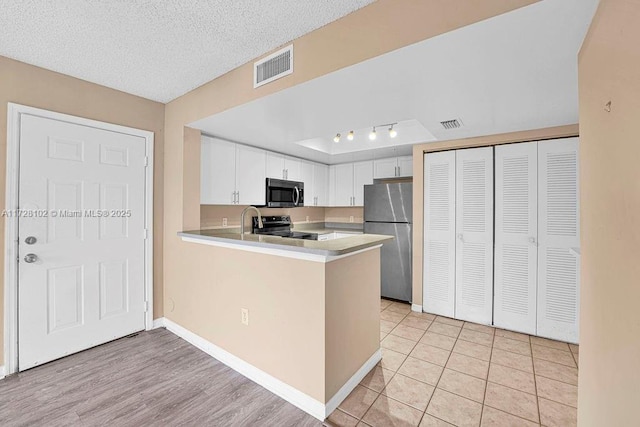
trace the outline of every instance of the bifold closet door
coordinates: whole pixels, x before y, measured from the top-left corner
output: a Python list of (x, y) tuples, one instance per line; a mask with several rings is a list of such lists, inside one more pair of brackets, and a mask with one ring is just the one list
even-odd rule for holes
[(537, 335), (565, 341), (577, 342), (579, 330), (579, 271), (580, 267), (579, 214), (579, 179), (578, 156), (578, 138), (538, 142), (538, 171), (539, 263), (537, 324)]
[(456, 159), (455, 150), (425, 154), (424, 161), (424, 258), (423, 307), (424, 311), (454, 318), (455, 278), (455, 181)]
[(494, 288), (494, 326), (530, 334), (536, 334), (537, 262), (538, 249), (537, 244), (538, 195), (537, 190), (538, 161), (537, 142), (510, 144), (495, 147), (495, 265)]
[(494, 218), (493, 205), (493, 147), (456, 150), (456, 239), (455, 318), (485, 324), (492, 324), (493, 286), (493, 222)]

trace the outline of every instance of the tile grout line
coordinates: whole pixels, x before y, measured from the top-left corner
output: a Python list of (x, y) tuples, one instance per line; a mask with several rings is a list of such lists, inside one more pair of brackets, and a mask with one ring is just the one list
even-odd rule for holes
[(489, 364), (487, 372), (487, 376), (485, 384), (485, 389), (483, 398), (481, 416), (480, 421), (480, 425), (482, 424), (482, 420), (484, 416), (484, 410), (487, 405), (486, 404), (486, 397), (488, 388), (490, 372), (491, 372), (491, 361), (493, 353), (493, 345), (495, 341), (495, 334), (492, 339), (492, 344), (489, 359)]
[(536, 396), (536, 402), (538, 417), (538, 421), (540, 425), (542, 424), (542, 420), (540, 410), (540, 401), (538, 393), (535, 364), (533, 360), (533, 344), (531, 343), (531, 339), (529, 339), (530, 343), (529, 341), (532, 357), (532, 363), (534, 384)]

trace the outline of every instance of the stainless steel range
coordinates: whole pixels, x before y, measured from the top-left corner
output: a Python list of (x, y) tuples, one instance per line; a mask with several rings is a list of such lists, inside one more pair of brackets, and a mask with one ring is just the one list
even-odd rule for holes
[(262, 216), (263, 228), (258, 228), (258, 216), (252, 216), (252, 230), (254, 234), (263, 234), (298, 239), (318, 240), (318, 234), (314, 233), (292, 231), (291, 229), (292, 223), (289, 215), (283, 215), (279, 216)]

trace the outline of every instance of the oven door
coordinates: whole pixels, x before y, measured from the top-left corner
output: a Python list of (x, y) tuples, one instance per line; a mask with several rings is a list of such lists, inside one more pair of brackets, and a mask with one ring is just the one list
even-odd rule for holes
[(304, 206), (304, 184), (300, 182), (282, 180), (267, 178), (266, 181), (266, 203), (267, 207), (293, 207)]

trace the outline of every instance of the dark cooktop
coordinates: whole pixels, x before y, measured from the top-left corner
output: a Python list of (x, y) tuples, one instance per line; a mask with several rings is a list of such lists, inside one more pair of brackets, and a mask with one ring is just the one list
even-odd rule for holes
[(262, 216), (263, 228), (258, 228), (258, 217), (256, 216), (252, 217), (252, 230), (254, 234), (270, 235), (298, 239), (318, 240), (318, 235), (315, 233), (311, 233), (292, 231), (291, 229), (292, 223), (289, 215), (283, 215), (279, 216)]

